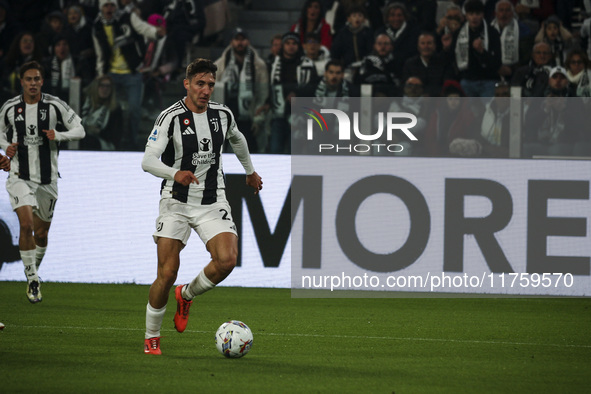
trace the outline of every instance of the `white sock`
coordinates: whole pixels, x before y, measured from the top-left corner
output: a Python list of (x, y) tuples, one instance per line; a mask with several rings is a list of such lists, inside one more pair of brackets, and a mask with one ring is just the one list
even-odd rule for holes
[(146, 312), (146, 326), (145, 339), (151, 338), (160, 336), (160, 331), (166, 309), (166, 305), (162, 308), (158, 309), (153, 308), (148, 301)]
[(35, 256), (36, 250), (34, 249), (24, 251), (20, 250), (20, 255), (24, 265), (25, 269), (25, 274), (29, 282), (34, 281), (39, 281), (39, 280), (35, 263)]
[(205, 274), (203, 269), (198, 275), (192, 282), (187, 285), (183, 287), (183, 291), (182, 294), (185, 299), (190, 300), (197, 296), (202, 294), (205, 292), (214, 288), (215, 284), (208, 279)]
[(36, 251), (35, 255), (36, 265), (37, 271), (46, 252), (47, 248), (48, 247), (44, 247), (36, 246), (35, 252)]

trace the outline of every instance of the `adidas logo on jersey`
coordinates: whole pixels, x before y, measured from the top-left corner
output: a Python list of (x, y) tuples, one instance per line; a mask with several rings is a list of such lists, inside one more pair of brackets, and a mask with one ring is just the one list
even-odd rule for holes
[(181, 134), (184, 135), (194, 135), (196, 134), (194, 130), (193, 130), (189, 127)]
[(24, 116), (23, 118), (22, 114), (20, 114), (16, 117), (15, 121), (24, 121)]

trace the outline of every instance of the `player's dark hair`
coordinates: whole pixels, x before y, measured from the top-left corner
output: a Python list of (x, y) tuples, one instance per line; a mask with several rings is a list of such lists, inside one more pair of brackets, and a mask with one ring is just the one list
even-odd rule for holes
[(186, 69), (186, 79), (190, 81), (196, 75), (202, 73), (211, 73), (215, 79), (216, 77), (217, 67), (211, 60), (202, 58), (197, 58), (188, 65)]
[(24, 78), (24, 74), (29, 70), (34, 69), (38, 70), (40, 73), (42, 78), (44, 78), (45, 72), (44, 68), (41, 64), (36, 61), (30, 61), (26, 63), (25, 63), (20, 67), (19, 71), (19, 75), (22, 80)]

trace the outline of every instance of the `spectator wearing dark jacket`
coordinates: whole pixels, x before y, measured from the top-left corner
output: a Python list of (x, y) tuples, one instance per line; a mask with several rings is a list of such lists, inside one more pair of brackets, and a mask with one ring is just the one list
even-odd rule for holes
[(64, 30), (67, 23), (64, 13), (60, 11), (53, 11), (46, 16), (39, 33), (37, 34), (36, 39), (42, 50), (42, 54), (44, 57), (50, 55), (55, 38), (55, 37), (63, 35)]
[(418, 39), (418, 49), (420, 54), (407, 60), (404, 65), (402, 79), (405, 80), (413, 76), (418, 77), (423, 83), (424, 91), (430, 96), (435, 97), (439, 95), (443, 86), (444, 81), (455, 77), (450, 53), (446, 52), (436, 53), (436, 39), (434, 33), (427, 32), (420, 35)]
[(308, 58), (304, 56), (298, 34), (294, 32), (288, 32), (282, 36), (282, 48), (279, 55), (275, 57), (270, 73), (271, 95), (271, 133), (269, 143), (269, 152), (277, 154), (290, 153), (291, 149), (290, 131), (291, 127), (289, 120), (291, 113), (290, 101), (300, 89), (313, 80), (317, 79), (317, 72), (314, 63)]
[(69, 103), (70, 82), (73, 78), (78, 77), (78, 69), (74, 59), (71, 55), (69, 43), (66, 37), (62, 35), (57, 35), (54, 39), (51, 51), (52, 55), (45, 58), (43, 65), (45, 69), (44, 85), (43, 86), (44, 92), (54, 95)]
[(495, 84), (499, 81), (499, 70), (501, 66), (501, 50), (499, 33), (484, 21), (484, 4), (479, 0), (470, 0), (464, 4), (467, 21), (455, 34), (453, 47), (455, 52), (456, 65), (460, 73), (460, 82), (468, 97), (493, 97)]
[(363, 59), (357, 72), (354, 79), (354, 83), (359, 84), (369, 84), (373, 85), (373, 96), (383, 96), (387, 97), (400, 95), (400, 79), (401, 75), (397, 73), (398, 65), (398, 60), (393, 53), (393, 49), (390, 37), (387, 34), (383, 33), (376, 36), (372, 53)]
[(366, 12), (364, 8), (360, 7), (353, 7), (348, 12), (346, 25), (338, 31), (334, 38), (331, 49), (331, 58), (336, 59), (341, 61), (346, 68), (352, 63), (360, 61), (371, 52), (373, 43), (373, 33), (372, 29), (365, 25), (366, 19)]
[(411, 23), (410, 16), (404, 3), (395, 2), (387, 5), (383, 12), (385, 25), (376, 32), (379, 34), (384, 33), (388, 35), (392, 41), (393, 51), (397, 57), (404, 59), (417, 55), (418, 51), (416, 45), (420, 30), (416, 24)]
[(534, 45), (532, 52), (532, 58), (529, 64), (521, 67), (516, 70), (511, 81), (512, 86), (517, 86), (522, 88), (522, 97), (543, 97), (548, 84), (549, 74), (551, 67), (552, 52), (550, 47), (546, 42), (541, 42)]
[(533, 45), (533, 36), (529, 28), (518, 20), (515, 13), (514, 8), (510, 0), (501, 0), (496, 3), (495, 10), (495, 18), (489, 25), (496, 29), (500, 36), (502, 66), (498, 72), (505, 80), (510, 81), (514, 72), (520, 65), (524, 64), (530, 53)]
[(89, 19), (87, 18), (83, 7), (79, 5), (71, 5), (67, 10), (66, 16), (68, 21), (63, 33), (70, 45), (70, 51), (79, 68), (85, 72), (81, 75), (83, 86), (87, 86), (94, 78), (96, 74), (95, 67), (96, 63), (96, 59), (92, 37), (92, 26)]
[(202, 38), (206, 23), (204, 4), (204, 0), (171, 0), (169, 5), (165, 7), (164, 14), (168, 28), (168, 35), (170, 40), (170, 44), (174, 45), (176, 51), (179, 59), (183, 59), (185, 54), (185, 49), (187, 44), (198, 43)]

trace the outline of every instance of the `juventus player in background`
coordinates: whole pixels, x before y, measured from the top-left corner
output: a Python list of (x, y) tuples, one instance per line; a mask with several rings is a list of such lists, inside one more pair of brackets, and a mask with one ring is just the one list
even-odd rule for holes
[(10, 171), (6, 184), (12, 208), (16, 213), (20, 224), (19, 246), (21, 258), (25, 267), (25, 274), (28, 280), (27, 297), (31, 303), (41, 302), (42, 298), (37, 271), (46, 251), (48, 240), (48, 233), (58, 197), (57, 181), (58, 175), (58, 142), (82, 139), (86, 135), (80, 118), (65, 102), (58, 98), (42, 92), (44, 69), (39, 63), (33, 61), (24, 64), (19, 71), (23, 93), (7, 101), (0, 109), (0, 147), (11, 160)]
[(251, 161), (246, 140), (236, 125), (234, 116), (227, 106), (209, 101), (215, 85), (217, 67), (211, 60), (197, 59), (187, 66), (184, 84), (188, 95), (165, 110), (160, 114), (148, 139), (142, 163), (143, 170), (163, 179), (159, 212), (153, 237), (157, 245), (157, 277), (150, 288), (146, 314), (146, 328), (144, 350), (146, 354), (160, 354), (160, 332), (170, 290), (175, 282), (180, 264), (180, 253), (186, 244), (193, 228), (198, 233), (211, 256), (211, 260), (189, 284), (176, 286), (177, 309), (174, 319), (175, 329), (182, 333), (187, 325), (189, 309), (193, 298), (211, 289), (227, 277), (235, 267), (237, 254), (237, 233), (226, 198), (222, 164), (222, 148), (226, 138), (246, 172), (246, 184), (254, 188), (256, 195), (262, 188), (262, 179), (255, 171)]

